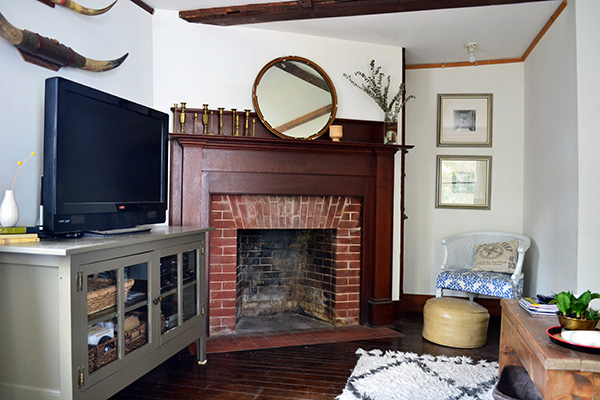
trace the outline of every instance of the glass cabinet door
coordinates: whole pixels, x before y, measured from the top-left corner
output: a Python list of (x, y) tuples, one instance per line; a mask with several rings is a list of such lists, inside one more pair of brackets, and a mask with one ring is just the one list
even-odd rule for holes
[(192, 251), (187, 251), (182, 254), (183, 288), (183, 323), (198, 314), (198, 300), (199, 296), (198, 291), (198, 250), (190, 250)]
[(87, 339), (87, 365), (88, 373), (92, 376), (98, 371), (103, 369), (120, 359), (149, 343), (149, 277), (150, 255), (140, 255), (94, 264), (86, 265), (81, 273), (82, 286), (86, 301), (87, 330), (84, 335)]
[(178, 269), (179, 264), (178, 259), (178, 253), (160, 258), (160, 299), (161, 321), (161, 333), (167, 332), (175, 328), (178, 324), (178, 315), (179, 311), (178, 302)]
[(125, 339), (125, 355), (148, 343), (149, 304), (148, 300), (149, 286), (149, 272), (148, 263), (142, 263), (125, 267), (124, 272), (125, 289), (131, 285), (125, 297), (125, 304), (123, 328)]
[(159, 299), (160, 303), (161, 333), (165, 334), (188, 321), (199, 314), (199, 264), (200, 260), (199, 255), (200, 251), (197, 247), (192, 249), (183, 247), (170, 249), (170, 252), (160, 258), (160, 295)]
[(117, 304), (118, 292), (117, 288), (118, 274), (118, 270), (109, 270), (91, 274), (86, 276), (87, 286), (87, 320), (88, 370), (90, 374), (117, 360), (119, 342), (118, 333), (118, 317)]

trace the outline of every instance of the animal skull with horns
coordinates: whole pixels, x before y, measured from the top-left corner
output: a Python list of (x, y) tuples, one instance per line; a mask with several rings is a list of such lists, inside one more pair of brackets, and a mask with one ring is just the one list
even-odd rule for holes
[(113, 3), (106, 7), (101, 9), (93, 9), (85, 7), (71, 0), (50, 0), (52, 3), (63, 6), (83, 15), (91, 15), (91, 16), (103, 14), (112, 8), (115, 4), (118, 1), (116, 0)]
[(15, 46), (22, 52), (46, 62), (53, 64), (59, 68), (65, 66), (90, 71), (99, 72), (111, 70), (122, 64), (124, 60), (128, 57), (128, 53), (117, 59), (105, 61), (94, 60), (80, 55), (70, 48), (52, 39), (42, 36), (38, 34), (17, 28), (8, 22), (0, 12), (0, 36)]

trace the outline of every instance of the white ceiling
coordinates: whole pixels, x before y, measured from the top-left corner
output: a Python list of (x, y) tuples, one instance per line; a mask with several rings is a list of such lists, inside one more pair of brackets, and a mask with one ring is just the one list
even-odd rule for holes
[[(407, 65), (436, 63), (464, 62), (467, 58), (467, 52), (463, 44), (470, 42), (478, 42), (476, 54), (478, 60), (488, 60), (521, 57), (563, 0), (551, 0), (509, 5), (503, 5), (387, 14), (304, 20), (242, 25), (250, 28), (289, 32), (393, 46), (406, 47)], [(185, 10), (257, 3), (273, 2), (273, 0), (143, 0), (154, 9)]]

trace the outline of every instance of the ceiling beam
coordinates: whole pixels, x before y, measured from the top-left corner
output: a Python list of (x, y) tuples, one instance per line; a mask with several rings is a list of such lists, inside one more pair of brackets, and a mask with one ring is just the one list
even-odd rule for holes
[(143, 0), (131, 0), (133, 3), (137, 5), (144, 10), (153, 15), (155, 10), (144, 2)]
[(294, 1), (277, 2), (190, 10), (179, 12), (179, 17), (187, 21), (191, 22), (225, 26), (281, 21), (377, 14), (456, 8), (512, 4), (533, 2), (549, 0), (300, 0)]

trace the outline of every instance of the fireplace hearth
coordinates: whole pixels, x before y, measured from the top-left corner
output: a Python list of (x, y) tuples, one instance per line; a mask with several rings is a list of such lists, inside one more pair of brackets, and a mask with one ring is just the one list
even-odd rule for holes
[(243, 317), (237, 322), (235, 336), (253, 336), (259, 334), (266, 334), (285, 333), (316, 330), (331, 329), (335, 327), (333, 324), (307, 316), (294, 313), (285, 313), (270, 316), (250, 317)]

